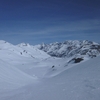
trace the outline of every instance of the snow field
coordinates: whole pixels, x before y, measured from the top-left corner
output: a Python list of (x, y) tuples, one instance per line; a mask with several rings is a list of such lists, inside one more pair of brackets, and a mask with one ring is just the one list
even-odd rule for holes
[[(11, 44), (4, 41), (0, 41), (0, 100), (100, 100), (100, 56), (97, 57), (90, 60), (89, 61), (90, 58), (86, 55), (76, 55), (72, 57), (68, 58), (61, 58), (51, 57), (43, 51), (39, 50), (35, 47), (31, 46), (28, 44), (22, 44), (15, 46)], [(84, 60), (80, 63), (74, 63), (73, 58), (79, 58), (84, 58)], [(75, 43), (79, 43), (77, 40)], [(65, 51), (65, 46), (64, 49)], [(63, 50), (59, 51), (60, 52)]]

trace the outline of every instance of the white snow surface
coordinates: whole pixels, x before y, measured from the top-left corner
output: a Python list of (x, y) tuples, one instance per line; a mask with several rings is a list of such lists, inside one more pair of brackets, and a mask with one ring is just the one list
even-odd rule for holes
[(36, 78), (30, 76), (17, 69), (17, 68), (8, 63), (3, 61), (0, 59), (0, 92), (3, 91), (8, 91), (9, 89), (12, 90), (10, 89), (15, 89), (23, 86), (30, 83), (31, 82), (33, 82)]
[[(43, 51), (39, 50), (35, 47), (28, 44), (23, 43), (16, 46), (4, 41), (0, 41), (0, 100), (100, 100), (100, 56), (97, 57), (92, 59), (88, 58), (88, 56), (83, 56), (84, 60), (79, 63), (67, 63), (73, 58), (61, 58), (51, 57)], [(78, 57), (81, 56), (80, 54)]]

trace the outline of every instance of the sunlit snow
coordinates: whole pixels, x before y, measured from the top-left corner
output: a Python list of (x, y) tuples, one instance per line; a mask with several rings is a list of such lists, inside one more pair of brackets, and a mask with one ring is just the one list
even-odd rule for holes
[[(32, 46), (28, 44), (23, 43), (16, 46), (4, 41), (0, 41), (0, 100), (100, 100), (100, 56), (91, 59), (86, 55), (80, 55), (69, 57), (70, 58), (66, 57), (61, 58), (53, 57), (49, 55), (45, 52), (41, 50), (39, 50), (36, 46)], [(75, 63), (74, 59), (78, 59), (76, 58), (83, 58), (83, 60), (79, 63)], [(67, 46), (62, 47), (59, 52), (61, 52), (64, 47), (64, 51), (66, 47)], [(75, 43), (79, 43), (77, 40)], [(79, 47), (79, 44), (76, 45)], [(94, 44), (98, 45), (97, 43)]]

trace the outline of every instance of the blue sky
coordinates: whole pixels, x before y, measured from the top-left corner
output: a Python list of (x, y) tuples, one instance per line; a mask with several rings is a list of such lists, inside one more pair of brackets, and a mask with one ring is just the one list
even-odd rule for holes
[(33, 44), (33, 45), (38, 44), (44, 43), (59, 42), (67, 40), (90, 40), (98, 42), (100, 42), (100, 0), (4, 0), (0, 1), (0, 40), (4, 40), (9, 42), (13, 44), (18, 44), (22, 42)]

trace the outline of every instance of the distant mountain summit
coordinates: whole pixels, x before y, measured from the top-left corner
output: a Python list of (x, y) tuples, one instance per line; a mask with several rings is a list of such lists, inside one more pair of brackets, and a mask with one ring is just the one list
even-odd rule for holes
[(45, 44), (37, 45), (37, 47), (41, 50), (45, 51), (46, 52), (50, 55), (56, 57), (65, 57), (80, 56), (87, 56), (91, 58), (95, 57), (99, 55), (100, 55), (100, 44), (98, 43), (97, 43), (90, 41), (86, 40), (82, 41), (75, 40), (75, 41), (68, 40), (70, 41), (60, 42), (58, 42), (49, 44)]
[(80, 61), (95, 57), (99, 56), (100, 54), (100, 44), (98, 43), (97, 43), (90, 41), (87, 40), (81, 41), (76, 40), (74, 41), (69, 40), (71, 41), (59, 42), (57, 42), (49, 44), (42, 44), (34, 46), (27, 43), (23, 43), (16, 45), (14, 45), (2, 40), (0, 40), (0, 54), (3, 59), (5, 59), (5, 60), (10, 58), (13, 62), (14, 59), (23, 57), (23, 58), (28, 57), (34, 59), (45, 59), (51, 56), (52, 57), (67, 58), (69, 59), (67, 63), (79, 63)]

